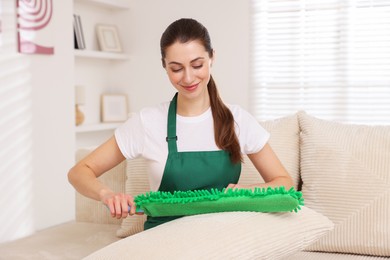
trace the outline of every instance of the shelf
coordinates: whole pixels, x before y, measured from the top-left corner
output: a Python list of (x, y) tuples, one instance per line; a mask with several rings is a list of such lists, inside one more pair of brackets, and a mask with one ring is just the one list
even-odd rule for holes
[(128, 60), (131, 58), (127, 55), (122, 53), (114, 53), (98, 51), (86, 50), (79, 50), (75, 49), (74, 52), (75, 57), (92, 58), (100, 59), (115, 60)]
[(76, 0), (74, 1), (88, 4), (92, 4), (100, 6), (107, 8), (122, 10), (131, 8), (130, 7), (130, 3), (129, 5), (128, 1), (122, 0)]
[[(131, 10), (132, 0), (73, 0), (73, 9), (74, 13), (80, 13), (85, 20), (87, 26), (85, 32), (89, 33), (87, 38), (91, 40), (91, 44), (85, 49), (74, 49), (73, 52), (75, 81), (87, 85), (94, 85), (95, 87), (88, 88), (88, 95), (94, 98), (95, 102), (99, 102), (98, 97), (101, 93), (105, 93), (106, 86), (116, 82), (116, 75), (121, 72), (124, 68), (129, 69), (131, 56), (125, 52), (109, 52), (101, 51), (98, 47), (94, 30), (94, 26), (99, 23), (112, 23), (118, 26), (124, 26), (130, 22), (129, 14)], [(88, 112), (87, 117), (96, 119), (72, 128), (74, 133), (76, 147), (96, 147), (112, 136), (116, 128), (120, 127), (125, 122), (119, 122), (101, 123), (98, 117), (99, 107), (84, 110)], [(118, 86), (121, 92), (127, 93), (125, 86)], [(95, 84), (93, 82), (106, 82), (103, 84)], [(128, 78), (128, 75), (124, 75), (123, 78)], [(103, 73), (108, 69), (108, 73)]]
[(75, 127), (76, 131), (76, 133), (96, 132), (99, 131), (113, 130), (115, 129), (123, 123), (98, 123), (96, 124), (83, 125), (77, 126)]

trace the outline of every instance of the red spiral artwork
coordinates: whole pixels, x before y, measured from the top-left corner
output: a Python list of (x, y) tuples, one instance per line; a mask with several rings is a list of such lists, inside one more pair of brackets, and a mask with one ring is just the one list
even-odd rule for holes
[(45, 54), (49, 55), (54, 54), (54, 47), (50, 46), (52, 41), (50, 30), (50, 24), (53, 12), (53, 7), (52, 0), (16, 0), (17, 4), (17, 17), (18, 25), (17, 23), (18, 31), (17, 35), (18, 41), (18, 50), (20, 53), (39, 54)]

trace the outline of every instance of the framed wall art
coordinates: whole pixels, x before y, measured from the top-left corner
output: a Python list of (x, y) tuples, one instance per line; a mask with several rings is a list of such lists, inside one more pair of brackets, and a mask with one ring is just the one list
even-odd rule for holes
[(23, 0), (16, 0), (17, 10), (17, 32), (18, 52), (26, 54), (35, 54), (54, 55), (54, 26), (51, 22), (53, 13), (53, 0), (37, 0), (33, 1)]
[(128, 116), (128, 102), (127, 95), (123, 94), (105, 94), (101, 95), (101, 121), (104, 122), (122, 122), (127, 120)]
[(117, 27), (114, 25), (101, 24), (97, 24), (96, 26), (96, 30), (99, 46), (101, 51), (112, 52), (122, 52), (122, 47), (119, 36)]

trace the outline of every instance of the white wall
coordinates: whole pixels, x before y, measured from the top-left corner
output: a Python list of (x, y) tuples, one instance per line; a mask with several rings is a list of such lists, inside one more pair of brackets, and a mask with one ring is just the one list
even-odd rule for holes
[[(7, 180), (2, 184), (0, 204), (2, 229), (0, 240), (2, 242), (25, 236), (37, 230), (52, 226), (74, 218), (74, 192), (67, 181), (66, 175), (68, 170), (74, 162), (74, 108), (73, 75), (72, 26), (72, 1), (54, 1), (54, 11), (51, 24), (54, 28), (52, 35), (53, 44), (55, 48), (55, 56), (17, 54), (16, 49), (16, 30), (15, 19), (2, 20), (3, 25), (14, 37), (6, 54), (15, 57), (16, 62), (24, 67), (20, 75), (24, 81), (22, 87), (25, 94), (24, 98), (29, 110), (17, 115), (16, 122), (21, 119), (28, 119), (20, 132), (26, 134), (30, 132), (28, 140), (18, 140), (20, 135), (14, 135), (14, 139), (5, 140), (12, 146), (18, 148), (17, 153), (0, 153), (0, 161), (11, 164), (6, 171), (1, 171), (1, 180)], [(18, 77), (8, 80), (0, 87), (12, 89), (12, 84), (18, 81)], [(14, 160), (13, 157), (25, 150), (25, 155)], [(24, 173), (19, 174), (20, 165), (24, 165)], [(16, 11), (13, 3), (13, 10), (7, 10), (15, 16)], [(1, 129), (2, 134), (7, 129)], [(17, 90), (14, 95), (19, 95)]]
[(54, 1), (54, 11), (52, 21), (55, 29), (52, 36), (54, 41), (55, 55), (51, 56), (37, 55), (28, 56), (31, 60), (32, 86), (32, 94), (33, 104), (32, 108), (33, 118), (33, 197), (34, 221), (36, 225), (36, 229), (40, 229), (70, 220), (74, 218), (74, 191), (67, 180), (67, 173), (74, 162), (74, 152), (75, 148), (74, 137), (74, 85), (73, 32), (72, 21), (73, 6), (72, 1)]

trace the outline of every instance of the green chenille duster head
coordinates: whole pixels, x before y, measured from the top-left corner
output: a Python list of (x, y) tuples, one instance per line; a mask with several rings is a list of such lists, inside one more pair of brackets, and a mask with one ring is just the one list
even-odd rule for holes
[(145, 194), (141, 194), (135, 197), (135, 202), (137, 206), (137, 211), (142, 210), (146, 215), (154, 217), (173, 216), (181, 216), (220, 212), (239, 211), (270, 212), (286, 212), (293, 211), (297, 212), (303, 204), (302, 193), (292, 188), (287, 190), (282, 186), (275, 188), (271, 188), (239, 189), (226, 189), (218, 190), (214, 189), (208, 190), (180, 191), (176, 191), (172, 193), (168, 192), (149, 192)]

